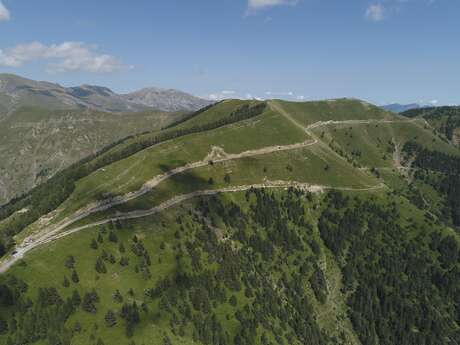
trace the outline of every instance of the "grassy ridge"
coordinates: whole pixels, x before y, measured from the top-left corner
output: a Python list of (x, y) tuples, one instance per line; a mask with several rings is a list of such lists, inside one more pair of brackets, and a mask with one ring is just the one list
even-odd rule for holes
[(390, 123), (351, 125), (334, 125), (322, 127), (314, 129), (314, 133), (320, 137), (336, 151), (351, 161), (363, 167), (383, 167), (388, 168), (394, 166), (393, 155), (397, 144), (399, 152), (406, 142), (413, 141), (420, 143), (432, 149), (452, 154), (460, 154), (456, 148), (441, 140), (430, 130), (424, 127), (421, 123), (416, 122), (414, 123)]
[[(137, 198), (117, 207), (110, 211), (105, 213), (105, 216), (117, 211), (131, 211), (139, 209), (148, 209), (171, 198), (175, 195), (187, 194), (197, 190), (215, 189), (233, 186), (256, 184), (266, 181), (291, 181), (334, 187), (366, 188), (379, 184), (378, 180), (364, 172), (357, 171), (344, 161), (334, 157), (320, 147), (315, 147), (275, 153), (220, 163), (216, 163), (181, 174), (162, 183), (152, 191), (141, 197)], [(228, 174), (229, 181), (225, 181)], [(209, 183), (212, 178), (213, 184)]]
[(78, 181), (76, 189), (70, 197), (62, 206), (65, 211), (63, 215), (75, 210), (91, 201), (99, 199), (106, 195), (118, 195), (139, 189), (146, 181), (164, 172), (189, 163), (202, 160), (210, 153), (213, 146), (221, 147), (227, 153), (238, 153), (248, 150), (252, 150), (274, 145), (287, 145), (308, 140), (308, 136), (303, 132), (272, 111), (267, 109), (261, 116), (211, 131), (204, 133), (193, 134), (154, 146), (108, 166)]
[[(131, 142), (130, 139), (123, 141), (120, 150), (112, 151), (112, 145), (98, 153), (83, 160), (62, 171), (20, 198), (15, 199), (0, 208), (0, 220), (7, 218), (15, 212), (29, 206), (29, 212), (20, 215), (7, 224), (2, 224), (4, 229), (0, 229), (1, 240), (8, 248), (13, 244), (12, 237), (41, 216), (53, 210), (63, 202), (74, 190), (76, 181), (96, 170), (111, 163), (127, 157), (146, 148), (164, 141), (190, 134), (213, 129), (256, 116), (265, 110), (265, 103), (259, 103), (253, 106), (245, 105), (233, 110), (228, 117), (222, 118), (212, 122), (207, 122), (185, 128), (181, 123), (181, 128), (176, 130), (170, 129), (153, 136)], [(130, 144), (125, 145), (125, 141)]]
[(393, 119), (397, 117), (395, 115), (371, 104), (359, 100), (347, 99), (338, 99), (334, 100), (319, 101), (305, 102), (292, 102), (277, 100), (276, 102), (284, 109), (299, 123), (306, 127), (307, 126), (319, 121), (326, 121), (333, 120), (337, 121), (350, 120), (386, 119)]

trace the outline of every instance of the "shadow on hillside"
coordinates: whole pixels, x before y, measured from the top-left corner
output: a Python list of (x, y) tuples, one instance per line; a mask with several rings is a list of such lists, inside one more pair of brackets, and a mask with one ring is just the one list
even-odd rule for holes
[[(174, 175), (170, 176), (167, 180), (168, 186), (174, 190), (178, 194), (184, 194), (192, 192), (197, 190), (212, 189), (213, 185), (209, 183), (209, 179), (199, 175), (193, 170), (188, 170), (188, 171)], [(161, 164), (160, 169), (164, 172), (170, 171), (174, 168), (166, 164)]]

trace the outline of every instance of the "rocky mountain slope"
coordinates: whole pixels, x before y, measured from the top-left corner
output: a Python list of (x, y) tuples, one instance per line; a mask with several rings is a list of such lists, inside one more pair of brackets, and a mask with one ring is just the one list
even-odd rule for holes
[(11, 198), (27, 191), (36, 185), (47, 180), (57, 172), (75, 162), (97, 152), (105, 146), (130, 135), (134, 135), (146, 131), (157, 130), (181, 118), (184, 113), (168, 113), (153, 111), (148, 111), (133, 113), (110, 113), (87, 109), (77, 110), (49, 110), (33, 107), (22, 107), (0, 121), (0, 204), (6, 203)]
[(200, 109), (212, 103), (211, 101), (199, 98), (183, 92), (171, 89), (151, 88), (145, 88), (128, 94), (122, 95), (122, 98), (128, 101), (128, 102), (166, 111), (187, 111)]
[(204, 100), (182, 92), (174, 90), (146, 89), (126, 95), (120, 95), (105, 87), (88, 85), (67, 88), (59, 85), (47, 82), (35, 81), (9, 74), (0, 74), (0, 119), (15, 110), (25, 106), (31, 106), (49, 109), (77, 109), (86, 108), (108, 112), (136, 112), (153, 108), (159, 111), (195, 111), (212, 102)]
[(119, 95), (105, 87), (86, 85), (66, 88), (54, 83), (35, 81), (9, 74), (0, 74), (0, 156), (0, 204), (44, 181), (58, 171), (83, 158), (98, 151), (103, 147), (124, 137), (142, 132), (159, 129), (181, 118), (185, 113), (195, 111), (211, 102), (174, 90), (148, 89), (126, 95)]

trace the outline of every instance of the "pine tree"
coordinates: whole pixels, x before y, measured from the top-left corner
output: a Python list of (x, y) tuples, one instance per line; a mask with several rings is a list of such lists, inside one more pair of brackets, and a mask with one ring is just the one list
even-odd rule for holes
[(103, 274), (107, 273), (107, 270), (103, 260), (99, 257), (98, 257), (96, 261), (96, 263), (95, 268), (97, 272)]
[(123, 256), (120, 259), (120, 265), (123, 266), (127, 266), (129, 263), (128, 258)]
[(107, 327), (111, 327), (115, 326), (117, 322), (115, 313), (111, 310), (108, 310), (105, 316), (105, 322)]
[(118, 239), (116, 235), (113, 231), (110, 231), (109, 236), (109, 241), (114, 242), (114, 243), (118, 242)]
[(71, 300), (74, 307), (81, 305), (81, 297), (78, 291), (78, 290), (75, 289), (72, 294)]
[(103, 241), (104, 243), (103, 238), (101, 233), (99, 233), (97, 239), (97, 240), (99, 243), (103, 243)]
[(235, 296), (233, 295), (232, 295), (229, 301), (230, 305), (234, 306), (234, 308), (237, 304), (237, 300)]
[(135, 301), (132, 305), (126, 304), (123, 305), (121, 312), (121, 316), (125, 319), (126, 329), (126, 334), (129, 338), (133, 336), (134, 334), (134, 328), (140, 321), (140, 317), (137, 305)]
[(95, 314), (97, 311), (96, 306), (93, 304), (99, 300), (99, 298), (95, 292), (96, 291), (89, 293), (85, 293), (83, 300), (81, 305), (83, 310), (89, 313), (91, 313)]
[(121, 253), (125, 253), (125, 248), (122, 242), (121, 244), (120, 242), (119, 247), (119, 252)]
[(65, 267), (69, 268), (70, 269), (74, 269), (75, 267), (75, 258), (71, 255), (67, 257), (65, 261)]
[(98, 248), (98, 244), (96, 240), (94, 239), (92, 239), (90, 246), (92, 249), (97, 250)]
[(76, 270), (73, 270), (72, 274), (71, 279), (74, 283), (78, 283), (79, 281), (79, 277)]
[(118, 289), (117, 289), (114, 294), (113, 297), (114, 301), (118, 303), (122, 303), (123, 301), (123, 297)]
[(62, 282), (63, 287), (67, 287), (66, 288), (70, 286), (70, 283), (66, 276), (64, 276), (63, 283)]
[(144, 261), (147, 266), (151, 266), (151, 260), (149, 255), (148, 252), (145, 252), (144, 255)]
[(0, 318), (0, 335), (5, 334), (8, 332), (8, 325), (7, 323), (4, 319)]

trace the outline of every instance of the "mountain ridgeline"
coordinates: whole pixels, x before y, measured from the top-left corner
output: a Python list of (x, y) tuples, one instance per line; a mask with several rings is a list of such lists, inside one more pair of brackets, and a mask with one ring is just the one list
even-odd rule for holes
[(0, 204), (4, 203), (52, 177), (58, 172), (79, 160), (95, 153), (104, 147), (125, 137), (149, 131), (159, 130), (184, 118), (190, 113), (209, 105), (210, 102), (175, 90), (147, 89), (127, 95), (118, 95), (105, 87), (85, 85), (66, 88), (59, 85), (46, 82), (38, 82), (12, 75), (0, 74), (0, 150), (2, 157), (0, 161)]
[(400, 113), (411, 110), (415, 109), (419, 109), (423, 107), (422, 106), (416, 103), (405, 104), (393, 103), (392, 104), (384, 105), (382, 108), (388, 111), (390, 111), (396, 113)]
[(83, 85), (76, 87), (63, 87), (57, 84), (32, 80), (9, 74), (0, 74), (0, 118), (21, 107), (28, 106), (59, 110), (78, 109), (84, 108), (106, 112), (135, 112), (149, 110), (147, 109), (165, 112), (188, 111), (195, 111), (212, 103), (211, 101), (205, 100), (180, 91), (171, 89), (149, 88), (126, 94), (118, 94), (106, 87), (90, 85)]
[(424, 116), (400, 116), (360, 100), (341, 99), (315, 102), (256, 101), (226, 100), (180, 116), (158, 129), (129, 136), (64, 169), (41, 184), (0, 208), (0, 344), (54, 344), (254, 345), (302, 344), (313, 345), (384, 345), (455, 344), (460, 342), (460, 217), (460, 205), (457, 197), (460, 186), (460, 150)]

